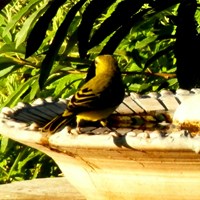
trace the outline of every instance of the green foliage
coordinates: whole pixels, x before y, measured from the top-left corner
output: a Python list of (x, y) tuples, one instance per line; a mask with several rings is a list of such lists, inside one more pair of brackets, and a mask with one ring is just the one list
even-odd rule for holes
[[(164, 88), (174, 90), (178, 88), (178, 83), (176, 77), (176, 59), (174, 53), (174, 45), (176, 41), (177, 10), (180, 3), (186, 0), (163, 1), (157, 0), (136, 1), (130, 0), (58, 0), (26, 0), (14, 1), (4, 0), (0, 7), (0, 108), (7, 106), (12, 107), (16, 105), (18, 101), (30, 102), (39, 97), (44, 98), (50, 96), (56, 98), (61, 97), (65, 98), (73, 94), (81, 84), (88, 68), (91, 64), (91, 60), (99, 54), (114, 54), (117, 58), (123, 73), (124, 81), (129, 91), (132, 91), (144, 93), (150, 91), (158, 91)], [(5, 138), (1, 138), (0, 170), (0, 183), (37, 177), (58, 175), (58, 170), (51, 160), (39, 152), (9, 140)], [(198, 24), (200, 20), (199, 9), (197, 9), (195, 17)], [(93, 73), (91, 72), (88, 77), (92, 77)]]
[(29, 147), (26, 147), (4, 137), (1, 137), (0, 152), (0, 184), (4, 183), (8, 183), (14, 181), (20, 181), (20, 180), (36, 178), (42, 177), (57, 176), (60, 172), (59, 168), (55, 165), (54, 161), (53, 161), (48, 157), (40, 152)]
[[(9, 80), (10, 74), (21, 74), (20, 87), (24, 88), (20, 91), (15, 90), (9, 100), (1, 99), (5, 102), (1, 106), (13, 106), (19, 101), (29, 102), (38, 97), (45, 97), (50, 95), (56, 98), (63, 92), (66, 84), (66, 89), (62, 98), (71, 95), (70, 88), (77, 87), (80, 82), (80, 77), (83, 78), (86, 70), (90, 64), (90, 61), (97, 55), (103, 53), (115, 54), (118, 59), (124, 75), (124, 79), (130, 91), (143, 92), (150, 90), (159, 90), (166, 86), (172, 90), (177, 88), (179, 84), (175, 81), (176, 61), (173, 51), (173, 47), (175, 42), (175, 31), (176, 27), (174, 20), (177, 13), (178, 4), (181, 0), (161, 2), (159, 1), (146, 1), (132, 2), (131, 0), (105, 1), (104, 3), (96, 0), (90, 1), (83, 0), (79, 1), (45, 1), (32, 0), (28, 1), (14, 1), (2, 10), (1, 18), (1, 40), (0, 61), (1, 65), (0, 76)], [(72, 81), (69, 83), (62, 82), (67, 79)], [(70, 74), (73, 74), (74, 80), (72, 80)], [(60, 90), (60, 85), (62, 85), (63, 91)], [(4, 94), (9, 92), (2, 91)]]
[[(135, 82), (130, 82), (126, 84), (130, 85), (129, 89), (139, 92), (145, 92), (147, 88), (142, 85), (148, 85), (149, 90), (159, 90), (165, 85), (170, 87), (170, 89), (176, 89), (178, 85), (177, 82), (172, 82), (162, 74), (164, 68), (166, 73), (173, 74), (170, 76), (174, 79), (175, 65), (176, 62), (172, 51), (175, 40), (174, 37), (175, 26), (171, 19), (176, 15), (178, 0), (164, 3), (149, 1), (149, 3), (146, 1), (132, 2), (131, 0), (119, 1), (108, 1), (102, 2), (95, 0), (89, 2), (85, 0), (81, 0), (72, 4), (67, 3), (67, 12), (63, 12), (63, 19), (55, 32), (55, 36), (47, 49), (46, 54), (41, 64), (41, 68), (39, 80), (40, 89), (47, 86), (46, 81), (51, 73), (56, 61), (60, 62), (64, 60), (71, 63), (70, 60), (71, 56), (80, 59), (76, 55), (80, 54), (81, 59), (81, 64), (85, 65), (85, 58), (89, 56), (91, 59), (100, 54), (114, 54), (119, 56), (119, 62), (125, 64), (124, 72), (125, 76), (132, 76), (124, 80), (134, 80), (134, 75), (140, 78), (138, 84), (142, 87), (134, 88)], [(32, 30), (27, 38), (26, 57), (32, 56), (41, 51), (41, 47), (43, 47), (44, 41), (48, 36), (49, 27), (64, 1), (54, 1), (49, 4), (47, 9), (43, 16), (39, 18)], [(132, 66), (137, 66), (137, 75), (134, 74), (135, 70)], [(148, 76), (153, 76), (153, 79)]]
[[(0, 98), (1, 108), (6, 106), (13, 107), (18, 101), (29, 102), (38, 97), (46, 97), (50, 95), (56, 98), (59, 97), (60, 93), (51, 92), (60, 90), (54, 82), (57, 79), (68, 76), (72, 73), (74, 74), (74, 79), (69, 78), (72, 82), (72, 88), (73, 84), (77, 85), (76, 80), (80, 83), (80, 74), (83, 79), (86, 70), (77, 68), (82, 66), (85, 68), (88, 63), (88, 60), (74, 57), (73, 59), (69, 58), (61, 57), (53, 52), (54, 55), (51, 54), (52, 61), (49, 64), (49, 61), (45, 62), (45, 56), (50, 44), (54, 45), (54, 40), (52, 39), (55, 35), (58, 28), (63, 22), (64, 15), (66, 15), (73, 3), (67, 3), (60, 8), (61, 5), (65, 3), (65, 1), (48, 1), (32, 0), (28, 1), (14, 1), (6, 6), (1, 12), (0, 19), (1, 28), (0, 29), (0, 78), (1, 76), (0, 85), (2, 88)], [(39, 87), (38, 80), (40, 73), (44, 73), (41, 69), (41, 62), (45, 63), (46, 68), (43, 68), (46, 74), (49, 65), (52, 66), (52, 72), (45, 86), (44, 90), (41, 91)], [(26, 59), (29, 46), (34, 46), (38, 41), (43, 42), (38, 50), (37, 53)], [(40, 16), (44, 16), (43, 21), (45, 21), (47, 25), (38, 26)], [(63, 97), (68, 97), (71, 93), (70, 88), (66, 90), (62, 96)], [(61, 48), (57, 48), (56, 52), (60, 49), (60, 52), (65, 52), (66, 40)], [(31, 42), (27, 38), (31, 38), (33, 33), (38, 39), (34, 38)], [(37, 29), (36, 33), (32, 32), (33, 27), (36, 27)], [(52, 12), (50, 17), (48, 11)], [(37, 36), (38, 33), (44, 36)], [(49, 17), (49, 24), (47, 18), (45, 16)], [(45, 31), (42, 32), (41, 26)], [(56, 47), (52, 46), (55, 51)], [(11, 86), (15, 83), (15, 87)], [(60, 41), (62, 43), (64, 39)], [(69, 82), (67, 85), (71, 85)]]

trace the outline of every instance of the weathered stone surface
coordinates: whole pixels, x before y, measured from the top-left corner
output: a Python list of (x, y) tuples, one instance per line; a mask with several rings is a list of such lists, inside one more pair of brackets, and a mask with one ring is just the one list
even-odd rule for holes
[(66, 178), (44, 178), (42, 179), (37, 179), (24, 181), (14, 182), (9, 184), (1, 185), (0, 186), (0, 199), (3, 200), (56, 200), (85, 200), (85, 198), (70, 184), (69, 183)]
[[(53, 158), (60, 168), (67, 179), (83, 194), (86, 199), (116, 199), (160, 199), (161, 196), (164, 199), (198, 199), (200, 195), (200, 172), (199, 168), (200, 164), (200, 135), (191, 135), (189, 131), (172, 126), (167, 129), (163, 129), (157, 130), (157, 128), (150, 129), (118, 127), (113, 129), (96, 127), (88, 127), (82, 128), (84, 134), (73, 134), (69, 132), (70, 129), (65, 128), (61, 131), (47, 137), (38, 130), (31, 130), (26, 127), (17, 125), (20, 123), (13, 120), (5, 113), (0, 120), (0, 131), (3, 135), (29, 146), (38, 149)], [(161, 95), (151, 94), (151, 98), (146, 95), (134, 95), (125, 98), (123, 105), (118, 111), (128, 113), (135, 113), (134, 105), (138, 105), (141, 109), (157, 114), (151, 111), (168, 112), (168, 109), (174, 112), (178, 106), (176, 113), (181, 112), (178, 117), (173, 118), (180, 121), (195, 119), (192, 112), (200, 113), (198, 108), (199, 97), (190, 102), (189, 98), (196, 95), (195, 92), (180, 91), (175, 94), (165, 91)], [(179, 108), (179, 103), (185, 101), (187, 98), (189, 102), (184, 109), (184, 102)], [(36, 106), (39, 106), (46, 101), (36, 101)], [(55, 103), (50, 101), (48, 105)], [(28, 114), (35, 114), (33, 111)], [(43, 142), (45, 137), (45, 146)], [(34, 105), (30, 106), (34, 109)]]
[(190, 97), (183, 101), (179, 107), (176, 110), (174, 114), (173, 121), (173, 123), (179, 126), (183, 129), (187, 129), (193, 132), (197, 132), (200, 131), (200, 94), (198, 94)]

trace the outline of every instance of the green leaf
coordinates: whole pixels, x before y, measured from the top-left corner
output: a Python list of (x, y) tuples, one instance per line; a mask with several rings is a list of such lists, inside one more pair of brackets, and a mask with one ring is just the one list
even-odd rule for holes
[(111, 15), (111, 16), (107, 18), (95, 32), (92, 37), (89, 43), (89, 48), (91, 48), (103, 41), (103, 40), (113, 32), (117, 30), (122, 25), (127, 23), (127, 20), (129, 20), (131, 16), (135, 14), (141, 7), (144, 3), (145, 2), (141, 0), (137, 2), (136, 0), (135, 2), (132, 0), (124, 0), (118, 4), (116, 9), (115, 10)]
[(6, 68), (11, 66), (17, 64), (16, 61), (15, 62), (12, 58), (4, 57), (0, 57), (0, 70), (6, 69)]
[[(60, 97), (58, 96), (62, 96), (65, 95), (69, 93), (70, 95), (73, 92), (71, 87), (72, 87), (73, 84), (80, 81), (81, 80), (83, 80), (83, 75), (81, 74), (70, 74), (68, 75), (67, 75), (63, 77), (56, 81), (55, 82), (54, 84), (56, 84), (56, 89), (55, 87), (54, 95)], [(68, 94), (67, 96), (69, 96)]]
[(71, 51), (76, 44), (77, 42), (77, 31), (76, 29), (69, 39), (67, 43), (67, 46), (62, 56), (62, 57), (66, 57)]
[(21, 171), (22, 169), (28, 162), (29, 161), (38, 156), (42, 154), (40, 151), (33, 151), (28, 154), (27, 153), (27, 148), (28, 148), (30, 147), (26, 147), (23, 151), (24, 152), (21, 156), (22, 160), (21, 158), (20, 161), (18, 163), (18, 170)]
[(48, 7), (46, 2), (45, 4), (36, 10), (38, 11), (33, 12), (33, 13), (25, 22), (23, 26), (19, 32), (17, 33), (15, 38), (16, 44), (16, 48), (18, 48), (20, 44), (24, 42), (25, 41), (27, 36), (29, 32), (29, 30), (31, 30), (39, 16), (41, 16), (47, 9)]
[(172, 45), (165, 48), (166, 49), (161, 50), (156, 53), (150, 58), (146, 61), (143, 71), (145, 71), (148, 66), (149, 68), (149, 65), (156, 61), (158, 59), (162, 56), (167, 54), (174, 49), (174, 45)]
[(39, 87), (38, 78), (33, 84), (30, 92), (30, 96), (29, 101), (33, 100), (36, 96), (40, 88)]
[(31, 78), (30, 79), (18, 87), (18, 88), (6, 101), (2, 106), (1, 104), (1, 108), (6, 107), (6, 106), (11, 107), (15, 106), (18, 101), (20, 100), (22, 95), (30, 88), (33, 83), (37, 78), (37, 76)]
[(99, 15), (103, 13), (107, 7), (108, 7), (116, 1), (114, 0), (100, 0), (102, 1), (96, 0), (94, 0), (90, 2), (90, 3), (87, 7), (82, 16), (82, 20), (80, 25), (78, 28), (78, 39), (79, 53), (81, 57), (85, 57), (88, 49), (88, 42), (91, 30), (92, 30), (93, 24)]
[(0, 70), (0, 78), (4, 78), (3, 77), (8, 75), (17, 70), (20, 66), (21, 65), (13, 65), (11, 66), (10, 66), (2, 70)]
[(30, 0), (30, 1), (27, 5), (22, 7), (22, 8), (18, 13), (13, 16), (11, 21), (9, 22), (4, 31), (2, 36), (4, 37), (8, 34), (9, 34), (10, 31), (21, 18), (21, 17), (30, 12), (30, 11), (37, 3), (41, 1), (42, 0)]
[(23, 99), (24, 102), (30, 102), (36, 98), (37, 98), (37, 94), (39, 90), (38, 78), (31, 86), (27, 91), (24, 96), (25, 96)]
[(0, 54), (3, 53), (12, 52), (24, 54), (25, 53), (25, 49), (24, 46), (21, 45), (16, 48), (15, 46), (15, 42), (11, 42), (13, 43), (7, 43), (3, 45), (0, 49)]
[(66, 0), (62, 0), (58, 1), (54, 0), (56, 1), (51, 1), (49, 2), (49, 6), (47, 10), (43, 16), (41, 16), (35, 25), (30, 34), (27, 40), (26, 54), (25, 56), (26, 58), (33, 54), (34, 53), (34, 51), (35, 53), (42, 43), (49, 25), (49, 24), (54, 16), (55, 16), (60, 6), (64, 4)]
[(143, 20), (143, 16), (149, 11), (149, 9), (145, 9), (137, 13), (129, 19), (128, 18), (127, 23), (123, 24), (112, 36), (102, 50), (100, 54), (112, 54), (120, 43), (130, 31), (131, 29), (136, 31), (140, 25), (141, 25)]
[(85, 2), (87, 0), (80, 0), (76, 5), (72, 7), (66, 16), (64, 20), (58, 29), (47, 54), (45, 58), (42, 63), (40, 74), (39, 82), (40, 88), (42, 88), (50, 73), (51, 69), (53, 65), (54, 60), (56, 56), (57, 55), (61, 45), (65, 38), (69, 27), (74, 17), (78, 11)]
[(141, 41), (138, 41), (135, 46), (136, 49), (141, 49), (147, 46), (151, 43), (155, 41), (156, 40), (158, 36), (156, 35), (152, 36), (150, 36), (146, 38)]
[(6, 151), (8, 145), (9, 139), (9, 138), (3, 136), (2, 135), (1, 140), (0, 152), (3, 153)]

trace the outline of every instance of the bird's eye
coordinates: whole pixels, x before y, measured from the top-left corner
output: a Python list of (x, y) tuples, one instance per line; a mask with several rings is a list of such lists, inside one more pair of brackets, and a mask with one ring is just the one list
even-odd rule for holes
[(97, 56), (94, 61), (95, 66), (99, 64), (100, 60), (99, 56), (98, 58)]
[(98, 64), (98, 62), (95, 58), (94, 64), (95, 63), (96, 66)]

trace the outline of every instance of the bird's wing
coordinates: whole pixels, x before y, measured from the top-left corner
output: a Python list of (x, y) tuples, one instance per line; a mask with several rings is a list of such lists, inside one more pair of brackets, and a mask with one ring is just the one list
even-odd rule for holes
[(97, 77), (92, 79), (83, 86), (80, 90), (75, 93), (68, 105), (69, 110), (72, 111), (83, 111), (86, 109), (92, 109), (103, 105), (102, 99), (102, 95), (106, 95), (101, 93), (103, 92), (104, 93), (106, 92), (106, 89), (109, 85), (106, 81), (101, 78)]
[(92, 89), (86, 88), (83, 90), (81, 90), (76, 93), (75, 94), (72, 98), (68, 105), (68, 107), (70, 110), (74, 110), (78, 109), (77, 110), (86, 108), (86, 109), (94, 107), (94, 106), (98, 100), (99, 96), (99, 95), (94, 93)]
[(69, 124), (74, 118), (75, 120), (75, 116), (74, 113), (68, 112), (67, 110), (61, 115), (59, 115), (54, 118), (48, 123), (43, 127), (42, 127), (41, 131), (44, 132), (55, 133), (55, 132), (60, 130), (65, 126)]

